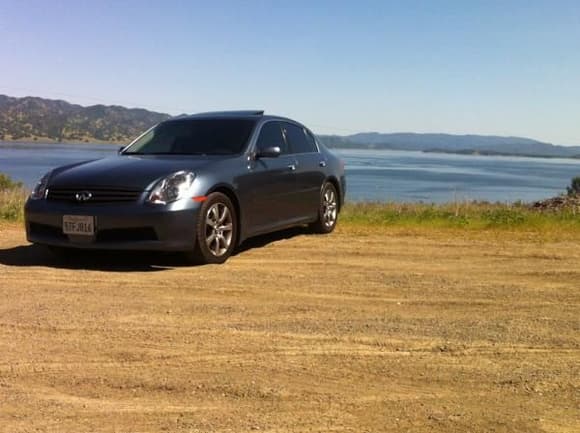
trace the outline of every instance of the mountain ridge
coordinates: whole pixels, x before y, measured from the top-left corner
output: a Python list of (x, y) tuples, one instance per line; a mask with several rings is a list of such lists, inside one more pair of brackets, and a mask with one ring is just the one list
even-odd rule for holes
[(360, 148), (394, 150), (411, 150), (416, 151), (470, 154), (501, 155), (543, 156), (552, 157), (580, 157), (580, 146), (563, 146), (523, 137), (490, 135), (431, 133), (372, 133), (359, 133), (346, 136), (332, 135), (319, 136), (324, 143), (332, 147), (343, 148), (350, 148), (355, 147)]
[[(171, 117), (169, 114), (150, 111), (142, 108), (128, 108), (117, 105), (98, 105), (83, 106), (65, 101), (29, 96), (23, 98), (0, 95), (0, 141), (73, 142), (84, 142), (126, 144), (148, 128)], [(351, 148), (397, 150), (450, 153), (493, 155), (511, 155), (580, 158), (580, 146), (562, 146), (523, 137), (469, 134), (424, 133), (402, 132), (390, 133), (363, 132), (344, 136), (338, 135), (317, 135), (326, 146), (333, 148)]]
[(105, 105), (99, 104), (85, 107), (77, 104), (72, 104), (62, 100), (55, 100), (29, 96), (21, 98), (0, 95), (0, 141), (88, 142), (107, 143), (126, 143), (140, 134), (146, 129), (155, 124), (171, 117), (169, 114), (152, 112), (141, 108), (127, 108), (116, 105)]

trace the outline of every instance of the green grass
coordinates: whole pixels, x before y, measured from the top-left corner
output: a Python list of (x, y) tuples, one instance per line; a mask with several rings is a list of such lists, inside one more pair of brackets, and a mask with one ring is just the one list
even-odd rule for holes
[[(556, 211), (540, 211), (532, 209), (525, 204), (496, 204), (473, 202), (462, 202), (441, 204), (377, 203), (348, 203), (341, 212), (340, 223), (350, 225), (414, 228), (455, 229), (475, 230), (498, 229), (530, 231), (575, 231), (580, 233), (580, 208), (574, 208)], [(28, 193), (20, 183), (14, 182), (7, 176), (0, 173), (0, 220), (19, 221), (23, 220), (23, 207)]]
[(382, 203), (352, 203), (345, 206), (341, 215), (341, 222), (356, 225), (393, 226), (411, 228), (417, 227), (442, 229), (447, 228), (474, 230), (496, 229), (523, 230), (571, 230), (580, 231), (580, 209), (570, 209), (555, 211), (540, 211), (532, 209), (525, 204), (497, 204), (473, 202), (460, 202), (456, 203), (436, 204)]

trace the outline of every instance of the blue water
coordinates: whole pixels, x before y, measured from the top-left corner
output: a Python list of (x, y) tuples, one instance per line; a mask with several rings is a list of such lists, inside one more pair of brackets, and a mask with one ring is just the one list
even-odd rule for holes
[[(336, 150), (346, 162), (348, 188), (347, 199), (354, 201), (362, 200), (428, 202), (444, 202), (456, 200), (478, 200), (511, 202), (519, 200), (532, 201), (554, 196), (564, 192), (572, 177), (580, 175), (580, 160), (515, 157), (470, 156), (399, 151), (359, 150)], [(0, 142), (0, 171), (5, 173), (31, 187), (42, 174), (57, 166), (79, 161), (115, 155), (120, 146), (94, 145), (17, 144)]]
[(401, 151), (343, 150), (338, 152), (346, 161), (349, 184), (349, 197), (354, 200), (367, 199), (384, 201), (443, 202), (458, 200), (479, 200), (508, 202), (521, 201), (532, 201), (554, 196), (564, 192), (572, 177), (580, 175), (580, 160), (564, 159), (441, 154)]

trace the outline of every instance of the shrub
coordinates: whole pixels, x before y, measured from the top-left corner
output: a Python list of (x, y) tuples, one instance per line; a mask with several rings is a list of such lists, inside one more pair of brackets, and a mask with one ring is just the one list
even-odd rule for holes
[(4, 174), (0, 173), (0, 220), (21, 220), (23, 217), (23, 208), (27, 193), (24, 188), (22, 183), (13, 181), (10, 177)]
[(16, 182), (11, 179), (8, 175), (1, 173), (0, 174), (0, 191), (7, 191), (12, 190), (19, 189), (23, 188), (23, 184), (20, 182)]
[(568, 187), (567, 188), (568, 195), (572, 196), (575, 195), (580, 195), (580, 176), (579, 176), (572, 178), (570, 186)]
[(15, 189), (11, 190), (0, 190), (0, 220), (8, 220), (13, 221), (22, 220), (24, 212), (23, 211), (24, 203), (26, 199), (26, 192), (22, 189)]

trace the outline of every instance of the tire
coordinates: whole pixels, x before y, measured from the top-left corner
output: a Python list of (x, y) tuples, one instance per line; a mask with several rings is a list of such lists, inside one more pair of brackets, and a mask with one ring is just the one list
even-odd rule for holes
[(207, 199), (204, 201), (199, 213), (196, 229), (196, 235), (197, 237), (194, 249), (191, 253), (185, 253), (188, 261), (198, 264), (217, 264), (224, 263), (231, 255), (235, 248), (238, 234), (238, 228), (236, 211), (230, 199), (222, 193), (217, 192), (209, 195)]
[(321, 189), (320, 202), (318, 212), (318, 220), (310, 226), (313, 232), (321, 234), (326, 234), (331, 232), (335, 229), (338, 218), (339, 209), (338, 198), (338, 194), (336, 189), (332, 183), (326, 182)]

